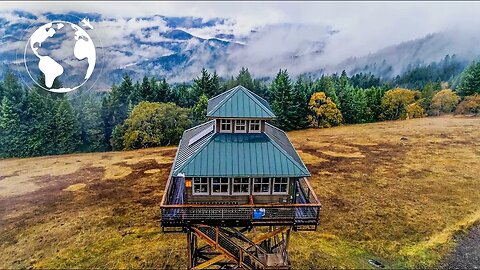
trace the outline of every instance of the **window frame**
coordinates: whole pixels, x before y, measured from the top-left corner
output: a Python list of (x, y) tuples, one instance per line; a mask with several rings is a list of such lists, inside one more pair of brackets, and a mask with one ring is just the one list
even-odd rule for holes
[[(211, 190), (210, 195), (230, 195), (230, 178), (226, 177), (211, 177)], [(214, 192), (214, 185), (219, 185), (220, 189), (220, 192)], [(227, 191), (226, 192), (222, 192), (221, 190), (222, 186), (226, 186), (227, 187)], [(214, 183), (214, 179), (219, 179), (220, 182), (218, 183)], [(227, 179), (227, 182), (225, 183), (221, 183), (222, 179)]]
[[(289, 192), (289, 188), (290, 178), (288, 177), (276, 177), (272, 179), (272, 194), (288, 194)], [(275, 190), (275, 186), (277, 185), (286, 185), (286, 189), (285, 191), (281, 191), (277, 192)], [(286, 183), (280, 182), (281, 183), (276, 183), (276, 180), (283, 180), (286, 179)]]
[[(249, 133), (261, 133), (261, 120), (250, 120), (249, 123)], [(254, 130), (253, 131), (252, 126), (258, 126), (258, 130)]]
[[(231, 178), (232, 190), (231, 194), (234, 195), (250, 195), (251, 193), (251, 179), (247, 177), (237, 177), (235, 178)], [(235, 186), (240, 186), (240, 190), (242, 190), (242, 186), (244, 185), (248, 185), (248, 191), (246, 192), (235, 192)], [(236, 178), (237, 179), (244, 180), (246, 179), (249, 182), (245, 183), (241, 182), (239, 183), (235, 183)]]
[[(252, 181), (252, 194), (255, 195), (271, 195), (271, 178), (269, 177), (254, 177)], [(256, 178), (257, 179), (268, 179), (268, 192), (261, 192), (263, 191), (257, 192), (255, 191), (255, 187), (256, 185), (260, 185), (260, 190), (262, 190), (262, 186), (266, 184), (267, 183), (260, 182), (262, 183), (255, 183)]]
[[(238, 133), (247, 133), (247, 123), (248, 121), (244, 119), (236, 119), (235, 121), (234, 119), (235, 131), (233, 132)], [(243, 126), (244, 129), (243, 130), (239, 130), (236, 128), (240, 126)], [(242, 122), (241, 121), (245, 122), (242, 124), (238, 124), (238, 122)]]
[[(231, 119), (220, 119), (219, 130), (220, 133), (231, 133), (233, 130), (233, 124)], [(223, 125), (225, 124), (226, 126), (227, 124), (229, 125), (229, 129), (223, 129)]]
[[(209, 195), (210, 188), (209, 179), (208, 177), (192, 177), (192, 195), (196, 196), (199, 195)], [(207, 191), (205, 192), (195, 192), (195, 186), (197, 185), (201, 185), (199, 186), (206, 185), (207, 189)], [(206, 183), (195, 183), (195, 179), (196, 180), (198, 179), (203, 180), (201, 179), (206, 179)]]

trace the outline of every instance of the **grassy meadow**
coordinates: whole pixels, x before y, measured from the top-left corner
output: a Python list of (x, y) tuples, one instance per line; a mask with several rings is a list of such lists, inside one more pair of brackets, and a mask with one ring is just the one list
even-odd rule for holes
[[(366, 260), (374, 258), (390, 268), (407, 267), (436, 267), (453, 247), (452, 237), (480, 221), (480, 185), (478, 170), (480, 166), (480, 118), (445, 117), (427, 118), (297, 131), (288, 134), (312, 174), (310, 181), (322, 203), (321, 224), (316, 232), (297, 232), (292, 235), (290, 247), (290, 258), (295, 269), (322, 268), (373, 268)], [(166, 147), (124, 152), (92, 153), (21, 159), (0, 160), (0, 268), (153, 268), (168, 269), (185, 267), (186, 237), (182, 234), (162, 234), (159, 225), (159, 205), (176, 148)]]

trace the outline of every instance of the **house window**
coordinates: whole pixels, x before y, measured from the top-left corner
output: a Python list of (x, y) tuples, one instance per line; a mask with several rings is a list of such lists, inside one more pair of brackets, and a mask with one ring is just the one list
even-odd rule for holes
[(249, 185), (250, 179), (248, 178), (234, 178), (233, 181), (233, 190), (232, 194), (249, 194), (250, 192), (250, 183)]
[(193, 179), (193, 194), (196, 195), (208, 195), (208, 178), (204, 178), (196, 177), (194, 178)]
[(220, 132), (231, 132), (232, 130), (232, 121), (227, 119), (221, 119), (220, 126)]
[(229, 194), (229, 180), (228, 178), (220, 177), (214, 177), (216, 178), (212, 178), (212, 195), (215, 194)]
[(250, 120), (249, 132), (252, 133), (260, 133), (260, 120)]
[(270, 179), (268, 178), (254, 178), (253, 187), (253, 193), (256, 194), (269, 194), (270, 192)]
[(276, 194), (283, 193), (288, 193), (288, 182), (289, 182), (288, 178), (284, 177), (280, 178), (274, 178), (273, 181), (273, 193), (278, 193)]
[(235, 132), (238, 133), (246, 133), (246, 120), (235, 120)]

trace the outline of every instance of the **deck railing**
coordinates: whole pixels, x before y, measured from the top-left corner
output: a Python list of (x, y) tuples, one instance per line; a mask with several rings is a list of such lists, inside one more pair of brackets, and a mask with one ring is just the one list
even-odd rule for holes
[[(297, 195), (294, 204), (243, 204), (239, 205), (217, 204), (168, 204), (171, 189), (167, 189), (167, 196), (164, 196), (161, 206), (162, 226), (180, 226), (188, 223), (193, 224), (198, 223), (202, 223), (206, 224), (220, 221), (228, 223), (243, 222), (247, 221), (254, 225), (259, 225), (280, 224), (317, 225), (319, 220), (320, 211), (321, 205), (311, 187), (306, 179), (300, 179), (297, 186)], [(261, 215), (257, 215), (260, 211)]]

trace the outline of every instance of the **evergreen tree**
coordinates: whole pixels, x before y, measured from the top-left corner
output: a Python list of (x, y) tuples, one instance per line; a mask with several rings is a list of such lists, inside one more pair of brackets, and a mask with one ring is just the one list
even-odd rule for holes
[(77, 151), (81, 143), (80, 131), (80, 127), (78, 122), (75, 116), (72, 108), (69, 102), (65, 98), (59, 102), (59, 103), (56, 109), (55, 119), (56, 133), (57, 135), (55, 139), (56, 145), (56, 153), (59, 154), (71, 153)]
[(9, 70), (4, 74), (4, 78), (0, 86), (1, 91), (0, 98), (3, 98), (5, 95), (13, 105), (14, 110), (19, 114), (21, 109), (20, 107), (23, 101), (24, 95), (25, 97), (25, 92), (23, 88), (18, 81), (17, 77)]
[(20, 117), (16, 111), (13, 103), (5, 96), (1, 100), (0, 117), (0, 157), (8, 157), (21, 156), (22, 152), (23, 139), (21, 135), (20, 124)]
[(82, 145), (80, 150), (90, 152), (102, 151), (106, 149), (106, 145), (105, 145), (103, 125), (101, 110), (101, 104), (95, 96), (89, 93), (87, 93), (76, 99), (80, 99), (80, 104), (75, 104), (74, 108), (76, 112), (76, 116), (80, 125), (81, 137)]
[(212, 97), (210, 92), (211, 88), (211, 76), (209, 72), (204, 68), (203, 68), (201, 72), (201, 76), (194, 79), (194, 83), (192, 87), (193, 91), (197, 97), (198, 98), (194, 101), (196, 102), (200, 96), (204, 94), (208, 97)]
[(460, 96), (469, 96), (480, 93), (480, 61), (478, 62), (474, 62), (466, 69), (462, 75), (460, 83), (457, 88), (457, 91)]
[(338, 107), (340, 107), (340, 102), (336, 93), (335, 84), (331, 77), (323, 75), (322, 75), (320, 79), (314, 83), (314, 92), (324, 92), (326, 96), (327, 97), (331, 99), (337, 106)]
[(151, 83), (153, 85), (155, 85), (151, 87), (154, 89), (155, 97), (150, 101), (159, 102), (168, 102), (169, 100), (170, 87), (166, 80), (165, 79), (161, 80), (158, 84), (156, 80), (152, 78)]
[(422, 99), (420, 103), (424, 110), (428, 112), (430, 108), (432, 101), (433, 97), (435, 94), (436, 90), (438, 90), (438, 88), (434, 86), (438, 85), (431, 82), (428, 82), (421, 91), (421, 97)]
[(292, 85), (287, 70), (280, 70), (271, 84), (271, 105), (276, 117), (275, 121), (278, 126), (282, 129), (288, 131), (293, 130), (295, 127), (296, 118), (292, 94)]
[(56, 105), (56, 97), (46, 93), (47, 91), (35, 88), (27, 93), (26, 102), (26, 117), (27, 121), (25, 125), (27, 126), (25, 133), (28, 134), (26, 141), (25, 156), (31, 156), (52, 155), (57, 153), (56, 139), (58, 134), (55, 121), (57, 103)]
[(193, 124), (196, 125), (203, 123), (207, 121), (207, 117), (206, 115), (207, 113), (208, 99), (206, 95), (202, 95), (197, 103), (192, 109), (191, 115), (192, 113)]
[(248, 69), (249, 68), (246, 68), (242, 67), (238, 74), (236, 78), (236, 85), (241, 85), (248, 89), (252, 91), (255, 91), (256, 89), (251, 75)]
[(308, 92), (309, 92), (306, 80), (300, 76), (296, 82), (293, 88), (292, 99), (293, 105), (293, 109), (296, 121), (294, 121), (294, 129), (300, 129), (305, 128), (309, 126), (308, 116), (309, 112), (308, 106), (310, 94), (309, 96)]
[(382, 87), (373, 87), (364, 90), (366, 98), (367, 107), (365, 115), (365, 118), (366, 122), (372, 122), (377, 121), (380, 119), (381, 109), (381, 101), (386, 89)]
[(238, 85), (237, 80), (237, 79), (232, 76), (231, 77), (231, 78), (225, 81), (223, 85), (223, 89), (221, 90), (225, 91), (235, 87)]
[(211, 78), (210, 87), (208, 93), (206, 93), (208, 98), (215, 96), (219, 94), (221, 89), (220, 84), (220, 79), (215, 70)]
[(133, 106), (137, 104), (142, 101), (144, 97), (143, 96), (142, 94), (143, 82), (142, 85), (137, 81), (133, 86), (133, 88), (129, 96), (129, 101)]
[(135, 105), (142, 101), (148, 101), (153, 100), (155, 85), (156, 87), (156, 82), (154, 78), (152, 77), (151, 81), (147, 76), (143, 76), (142, 82), (139, 88), (139, 99), (137, 103), (134, 103)]
[(104, 127), (105, 141), (109, 143), (111, 134), (115, 126), (122, 123), (128, 116), (129, 108), (131, 108), (130, 96), (134, 88), (133, 83), (131, 79), (128, 75), (124, 75), (122, 82), (119, 86), (112, 86), (111, 92), (103, 99), (102, 104), (102, 118), (104, 123)]

